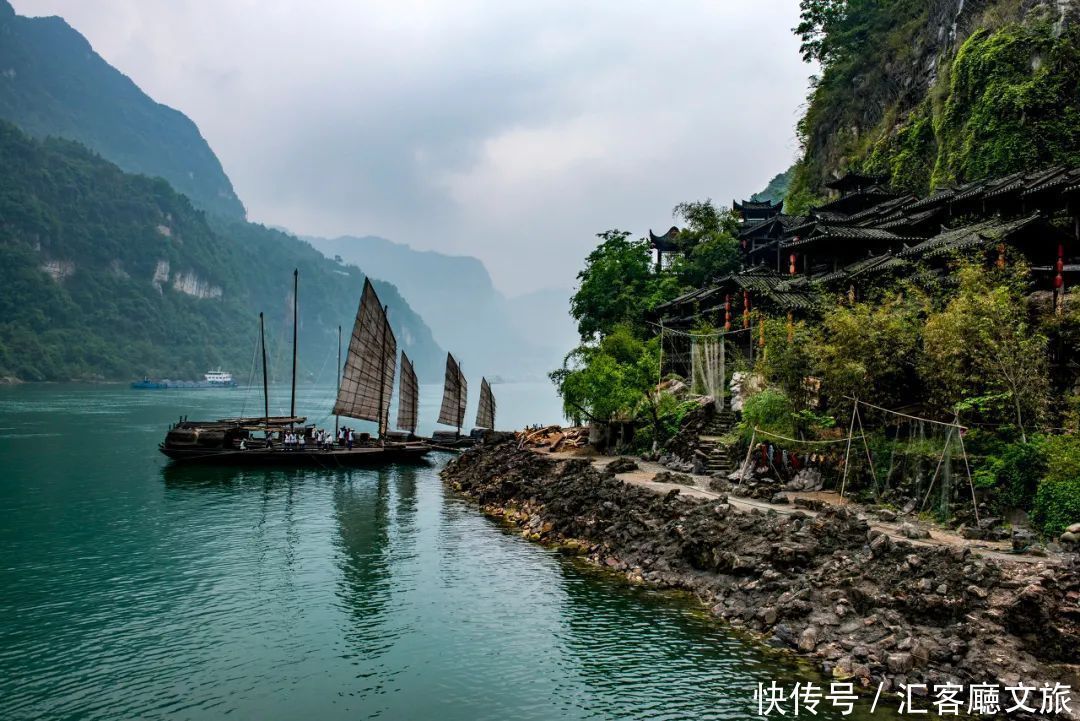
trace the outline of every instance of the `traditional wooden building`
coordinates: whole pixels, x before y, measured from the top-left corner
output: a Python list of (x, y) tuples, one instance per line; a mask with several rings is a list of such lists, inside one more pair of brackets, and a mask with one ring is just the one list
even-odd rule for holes
[(650, 228), (649, 232), (650, 244), (653, 250), (656, 254), (656, 270), (659, 272), (669, 267), (675, 255), (683, 251), (677, 241), (680, 231), (678, 227), (672, 226), (665, 234), (659, 236), (654, 234)]
[(1037, 287), (1053, 291), (1056, 304), (1063, 295), (1067, 280), (1080, 279), (1080, 168), (1053, 167), (940, 189), (923, 198), (891, 190), (880, 177), (851, 173), (828, 184), (837, 196), (803, 216), (789, 216), (780, 212), (780, 203), (733, 202), (733, 209), (743, 221), (737, 233), (743, 257), (743, 270), (655, 309), (653, 318), (673, 327), (688, 328), (702, 322), (732, 330), (749, 326), (754, 309), (770, 314), (805, 315), (815, 313), (820, 299), (841, 294), (856, 298), (890, 280), (925, 273), (946, 275), (953, 259), (964, 256), (998, 266), (1021, 258), (1030, 265)]

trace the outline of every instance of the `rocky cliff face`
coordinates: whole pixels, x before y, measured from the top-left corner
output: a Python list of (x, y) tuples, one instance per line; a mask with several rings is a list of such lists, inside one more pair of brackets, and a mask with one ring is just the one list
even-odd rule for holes
[(792, 197), (812, 198), (820, 194), (821, 184), (851, 169), (885, 175), (898, 187), (918, 192), (944, 185), (1031, 167), (1080, 161), (1080, 99), (1075, 89), (1080, 83), (1080, 3), (1075, 0), (932, 0), (928, 3), (882, 2), (871, 36), (848, 56), (827, 63), (812, 92), (806, 115), (799, 125), (805, 151), (792, 187)]

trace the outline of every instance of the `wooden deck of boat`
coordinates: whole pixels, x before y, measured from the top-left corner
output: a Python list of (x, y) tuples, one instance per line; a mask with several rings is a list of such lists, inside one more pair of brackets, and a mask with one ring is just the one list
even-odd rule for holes
[(158, 449), (171, 459), (178, 462), (261, 466), (292, 466), (337, 467), (358, 466), (385, 463), (417, 461), (425, 457), (431, 449), (422, 444), (382, 446), (361, 446), (350, 449), (339, 448), (329, 449), (292, 450), (256, 448), (241, 450), (207, 449), (195, 448), (187, 449), (169, 448), (162, 445)]

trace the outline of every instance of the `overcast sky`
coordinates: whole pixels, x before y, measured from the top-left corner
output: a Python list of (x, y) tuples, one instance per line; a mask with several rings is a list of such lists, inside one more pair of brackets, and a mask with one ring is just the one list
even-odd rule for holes
[(649, 228), (666, 231), (676, 202), (710, 197), (723, 204), (758, 190), (792, 162), (797, 150), (794, 127), (804, 102), (810, 68), (801, 63), (791, 29), (797, 22), (798, 0), (707, 0), (681, 3), (477, 0), (305, 0), (13, 0), (19, 14), (64, 16), (109, 61), (156, 99), (191, 116), (220, 158), (252, 220), (314, 235), (379, 235), (420, 248), (481, 257), (501, 290), (511, 296), (547, 286), (570, 287), (598, 232), (615, 226), (643, 237)]

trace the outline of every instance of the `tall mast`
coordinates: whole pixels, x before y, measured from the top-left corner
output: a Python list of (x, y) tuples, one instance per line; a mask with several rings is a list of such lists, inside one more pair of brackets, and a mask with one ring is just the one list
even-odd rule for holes
[(457, 428), (457, 433), (460, 438), (464, 414), (461, 408), (461, 388), (460, 379), (463, 375), (460, 361), (458, 361), (458, 372), (459, 382), (457, 383), (456, 416), (458, 421)]
[(295, 404), (296, 402), (296, 382), (297, 360), (298, 311), (298, 269), (294, 269), (294, 292), (293, 315), (293, 342), (291, 392), (290, 413), (290, 417), (295, 418), (296, 414)]
[(266, 436), (268, 440), (270, 436), (269, 417), (268, 383), (267, 366), (267, 358), (265, 340), (264, 319), (264, 315), (261, 311), (259, 315), (260, 325), (260, 337), (262, 352), (263, 385), (264, 395), (264, 416), (266, 424)]
[[(339, 324), (338, 329), (337, 365), (337, 395), (340, 396), (341, 380), (342, 375), (341, 362), (341, 341), (342, 337), (341, 332), (341, 327)], [(338, 435), (340, 415), (335, 414), (335, 426), (334, 439), (336, 440)]]
[(386, 333), (388, 322), (388, 304), (383, 307), (385, 319), (383, 325), (381, 341), (381, 362), (379, 388), (379, 414), (378, 429), (380, 440), (382, 439), (384, 431), (384, 421), (388, 414), (384, 414), (385, 390), (386, 350)]

